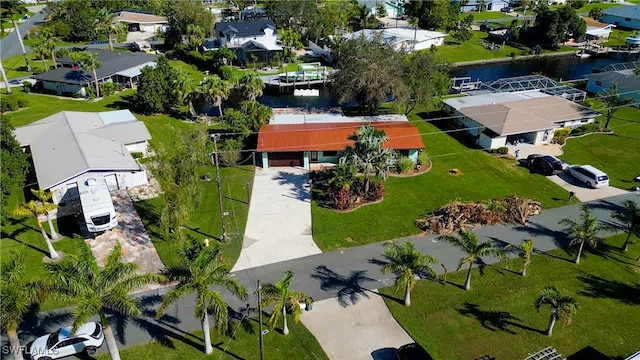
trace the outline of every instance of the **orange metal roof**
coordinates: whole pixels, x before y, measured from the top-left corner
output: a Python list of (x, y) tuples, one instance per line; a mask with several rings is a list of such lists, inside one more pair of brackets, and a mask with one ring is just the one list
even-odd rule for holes
[[(347, 139), (351, 134), (355, 133), (357, 129), (366, 124), (361, 122), (355, 123), (319, 123), (297, 124), (273, 124), (263, 125), (259, 130), (257, 152), (316, 151), (337, 151), (344, 150), (347, 145), (353, 145), (353, 141)], [(406, 149), (423, 149), (424, 145), (418, 130), (414, 125), (408, 122), (376, 122), (373, 126), (386, 132), (389, 141), (385, 142), (385, 148), (408, 150)]]

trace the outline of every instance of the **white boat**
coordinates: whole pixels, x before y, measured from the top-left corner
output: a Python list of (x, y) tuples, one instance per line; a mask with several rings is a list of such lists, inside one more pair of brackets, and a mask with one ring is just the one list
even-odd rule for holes
[(640, 33), (633, 36), (630, 36), (626, 38), (626, 44), (629, 45), (633, 45), (637, 46), (640, 45)]
[(576, 52), (576, 54), (575, 55), (580, 58), (589, 58), (591, 55), (585, 52), (584, 48), (581, 52)]
[(310, 97), (315, 96), (320, 96), (319, 90), (317, 89), (295, 89), (294, 92), (294, 96)]

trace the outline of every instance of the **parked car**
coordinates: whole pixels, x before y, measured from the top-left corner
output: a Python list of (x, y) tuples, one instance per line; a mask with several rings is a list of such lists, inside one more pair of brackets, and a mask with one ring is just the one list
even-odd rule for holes
[(501, 7), (501, 12), (505, 13), (509, 13), (513, 11), (513, 9), (509, 7), (503, 7), (502, 9)]
[(396, 355), (396, 360), (434, 360), (429, 354), (422, 346), (417, 343), (411, 343), (402, 346), (397, 350)]
[(567, 172), (572, 176), (589, 186), (593, 188), (598, 188), (610, 185), (609, 184), (609, 178), (607, 174), (603, 172), (596, 168), (589, 165), (580, 165), (578, 166), (572, 166), (567, 168)]
[(563, 162), (556, 158), (552, 156), (539, 154), (532, 154), (527, 157), (527, 167), (533, 171), (535, 171), (547, 176), (557, 174), (563, 171)]
[(94, 354), (104, 341), (104, 334), (100, 323), (94, 322), (90, 322), (80, 326), (77, 331), (72, 335), (72, 327), (64, 327), (53, 333), (42, 336), (29, 343), (26, 348), (26, 353), (27, 357), (33, 360), (50, 360), (57, 359), (85, 352), (88, 356)]

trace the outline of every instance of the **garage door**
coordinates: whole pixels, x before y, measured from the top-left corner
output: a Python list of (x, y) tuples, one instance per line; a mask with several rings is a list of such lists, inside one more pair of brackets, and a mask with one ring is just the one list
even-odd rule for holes
[(269, 167), (288, 166), (303, 166), (303, 152), (279, 152), (277, 153), (268, 153), (269, 161)]

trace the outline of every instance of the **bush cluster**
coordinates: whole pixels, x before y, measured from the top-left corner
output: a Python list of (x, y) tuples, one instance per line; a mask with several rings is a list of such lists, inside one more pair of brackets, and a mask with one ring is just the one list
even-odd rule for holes
[(0, 110), (2, 113), (10, 111), (16, 111), (20, 109), (20, 108), (24, 108), (28, 106), (28, 101), (23, 98), (17, 97), (14, 95), (10, 95), (3, 97), (3, 98), (0, 104)]
[(364, 203), (376, 201), (382, 199), (384, 192), (384, 186), (382, 182), (375, 178), (371, 178), (368, 191), (365, 192), (366, 180), (363, 175), (356, 175), (354, 170), (347, 165), (341, 164), (334, 168), (321, 171), (315, 171), (311, 173), (313, 199), (323, 206), (337, 210), (348, 210)]
[(568, 136), (571, 134), (572, 130), (569, 128), (561, 128), (563, 129), (558, 129), (554, 131), (553, 140), (555, 143), (560, 144), (564, 144)]
[(581, 126), (572, 130), (570, 134), (573, 135), (580, 135), (588, 133), (596, 132), (600, 130), (600, 124), (598, 123), (590, 123)]
[(508, 147), (504, 146), (501, 147), (489, 150), (490, 154), (491, 153), (497, 154), (504, 155), (508, 154), (509, 150)]
[(400, 174), (410, 172), (414, 170), (415, 165), (413, 161), (407, 157), (401, 157), (396, 160), (396, 169)]

